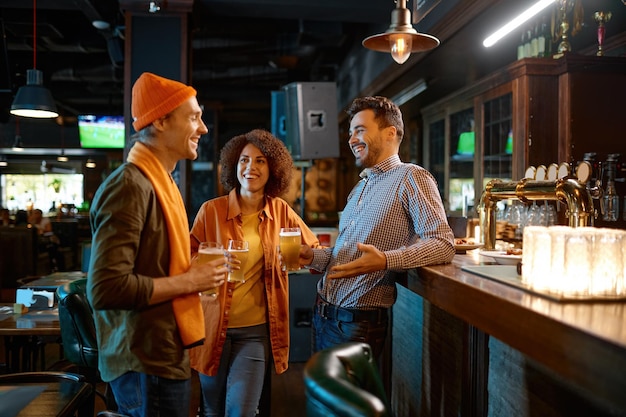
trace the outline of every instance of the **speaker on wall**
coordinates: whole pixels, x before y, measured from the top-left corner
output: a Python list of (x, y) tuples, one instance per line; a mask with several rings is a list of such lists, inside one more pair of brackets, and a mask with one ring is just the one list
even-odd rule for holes
[(302, 160), (332, 158), (339, 157), (339, 148), (336, 83), (332, 82), (295, 82), (283, 87), (285, 94), (286, 134), (286, 143), (294, 160)]
[(285, 108), (285, 92), (281, 90), (271, 92), (271, 131), (274, 136), (286, 143), (287, 134)]

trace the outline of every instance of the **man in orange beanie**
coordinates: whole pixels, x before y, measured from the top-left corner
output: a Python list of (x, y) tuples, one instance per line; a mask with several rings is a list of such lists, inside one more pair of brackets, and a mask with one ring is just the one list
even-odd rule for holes
[(92, 250), (87, 282), (87, 295), (94, 310), (99, 351), (99, 369), (103, 380), (110, 383), (120, 412), (129, 416), (174, 416), (187, 417), (189, 413), (191, 373), (187, 348), (203, 342), (205, 326), (198, 293), (223, 284), (226, 275), (225, 259), (202, 265), (191, 265), (188, 220), (181, 195), (170, 174), (179, 160), (196, 158), (199, 138), (209, 131), (201, 119), (202, 113), (194, 89), (182, 83), (144, 72), (133, 85), (131, 108), (134, 128), (138, 132), (127, 161), (106, 179), (95, 194), (91, 208)]

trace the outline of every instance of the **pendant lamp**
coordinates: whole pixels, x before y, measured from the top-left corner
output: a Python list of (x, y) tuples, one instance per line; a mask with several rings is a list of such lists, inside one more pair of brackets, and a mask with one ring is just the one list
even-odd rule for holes
[(408, 59), (411, 53), (422, 52), (432, 49), (438, 46), (441, 42), (435, 37), (430, 35), (417, 32), (411, 25), (411, 13), (406, 7), (406, 0), (395, 0), (398, 6), (392, 11), (390, 27), (386, 32), (368, 37), (362, 41), (363, 46), (367, 48), (375, 51), (391, 53), (392, 57), (397, 63), (402, 64)]
[(36, 34), (36, 0), (33, 0), (33, 69), (27, 70), (27, 84), (19, 89), (11, 106), (10, 113), (17, 116), (36, 118), (54, 118), (58, 116), (57, 108), (50, 92), (43, 85), (43, 76), (42, 72), (36, 69), (36, 43), (37, 39)]
[(69, 158), (65, 155), (64, 148), (64, 136), (65, 129), (64, 125), (61, 125), (61, 152), (59, 156), (57, 156), (57, 161), (62, 162), (68, 162)]
[(15, 126), (15, 135), (14, 142), (12, 147), (12, 151), (19, 152), (20, 152), (24, 151), (24, 147), (22, 139), (20, 132), (19, 119), (16, 119)]

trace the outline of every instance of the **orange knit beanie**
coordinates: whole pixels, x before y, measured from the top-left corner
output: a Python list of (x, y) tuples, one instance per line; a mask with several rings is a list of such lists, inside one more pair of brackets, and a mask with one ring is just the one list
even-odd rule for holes
[(180, 82), (161, 77), (152, 73), (144, 72), (137, 80), (132, 88), (132, 92), (131, 111), (133, 119), (133, 126), (136, 132), (149, 125), (156, 120), (166, 115), (178, 107), (190, 98), (196, 96), (197, 93), (195, 89)]

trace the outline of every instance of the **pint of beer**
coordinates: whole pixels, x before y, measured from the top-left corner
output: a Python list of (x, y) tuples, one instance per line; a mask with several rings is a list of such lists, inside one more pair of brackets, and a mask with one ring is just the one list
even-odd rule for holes
[(229, 270), (228, 279), (229, 282), (245, 282), (244, 272), (244, 268), (248, 257), (248, 250), (249, 250), (247, 241), (233, 240), (229, 240), (228, 252), (235, 255), (237, 259), (242, 263), (239, 265), (240, 269), (234, 270)]
[[(201, 242), (199, 246), (198, 255), (195, 261), (200, 264), (205, 264), (216, 259), (222, 258), (226, 264), (225, 252), (222, 245), (216, 242)], [(201, 293), (204, 295), (216, 296), (218, 293), (217, 288), (212, 288)]]
[(301, 233), (300, 228), (281, 228), (279, 235), (279, 242), (283, 265), (282, 268), (285, 271), (295, 271), (300, 269), (299, 257), (301, 242)]

